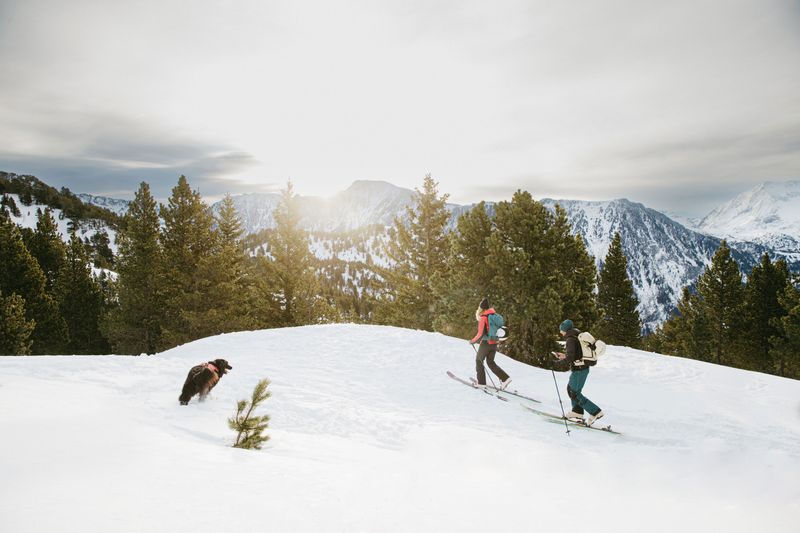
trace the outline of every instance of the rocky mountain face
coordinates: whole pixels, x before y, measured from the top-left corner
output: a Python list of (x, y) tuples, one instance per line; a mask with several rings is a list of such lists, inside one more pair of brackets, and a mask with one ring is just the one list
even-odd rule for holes
[[(628, 259), (628, 272), (640, 302), (638, 309), (645, 329), (652, 330), (667, 318), (680, 297), (683, 287), (693, 284), (697, 278), (710, 263), (715, 251), (720, 246), (721, 239), (695, 232), (657, 211), (640, 204), (624, 199), (601, 202), (545, 199), (541, 202), (553, 210), (557, 203), (564, 208), (575, 231), (582, 236), (589, 252), (595, 257), (598, 269), (602, 267), (612, 239), (616, 232), (620, 232), (624, 251)], [(762, 246), (754, 245), (748, 249), (732, 248), (732, 252), (743, 271), (749, 271), (762, 253), (767, 250)]]

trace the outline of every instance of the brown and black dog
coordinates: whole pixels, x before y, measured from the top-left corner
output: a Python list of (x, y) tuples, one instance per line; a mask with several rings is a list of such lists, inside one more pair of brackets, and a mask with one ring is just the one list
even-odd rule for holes
[(199, 401), (204, 401), (209, 392), (217, 383), (222, 376), (232, 369), (232, 368), (225, 359), (218, 359), (195, 366), (190, 370), (183, 387), (179, 400), (181, 405), (188, 405), (189, 401), (194, 395), (199, 393)]

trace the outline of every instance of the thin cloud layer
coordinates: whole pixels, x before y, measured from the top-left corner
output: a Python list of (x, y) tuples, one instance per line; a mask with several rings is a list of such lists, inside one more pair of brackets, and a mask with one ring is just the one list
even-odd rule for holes
[(148, 180), (156, 191), (168, 190), (182, 173), (205, 194), (271, 189), (291, 178), (300, 194), (324, 194), (343, 189), (354, 179), (384, 179), (405, 187), (416, 187), (430, 171), (454, 201), (500, 200), (521, 187), (540, 197), (603, 199), (625, 197), (656, 207), (695, 216), (757, 182), (798, 177), (800, 133), (800, 6), (791, 0), (645, 3), (632, 0), (578, 4), (543, 1), (439, 2), (139, 2), (25, 0), (0, 3), (0, 169), (37, 174), (56, 185), (99, 194), (134, 190), (140, 180)]

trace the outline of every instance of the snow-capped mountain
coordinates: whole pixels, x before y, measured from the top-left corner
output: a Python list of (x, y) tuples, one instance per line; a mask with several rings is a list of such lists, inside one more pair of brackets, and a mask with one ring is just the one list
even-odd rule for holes
[[(594, 256), (599, 269), (603, 264), (612, 239), (616, 232), (620, 232), (624, 251), (628, 260), (628, 272), (640, 303), (638, 309), (645, 328), (651, 331), (667, 318), (680, 297), (683, 287), (691, 285), (709, 264), (720, 243), (720, 239), (692, 231), (658, 211), (625, 199), (599, 202), (543, 199), (542, 203), (553, 210), (558, 203), (565, 209), (575, 232), (582, 236), (589, 252)], [(731, 250), (743, 270), (748, 271), (763, 250), (759, 245), (750, 251)]]
[[(709, 263), (720, 243), (719, 238), (693, 231), (663, 214), (640, 204), (623, 199), (598, 202), (543, 199), (542, 203), (552, 210), (557, 203), (564, 207), (576, 233), (581, 235), (600, 269), (615, 231), (623, 236), (623, 246), (629, 261), (628, 271), (640, 302), (639, 311), (646, 329), (651, 330), (664, 321), (675, 306), (684, 287), (693, 283)], [(346, 190), (330, 199), (299, 197), (302, 215), (301, 223), (307, 230), (326, 233), (363, 228), (369, 225), (389, 226), (396, 217), (402, 217), (413, 199), (413, 191), (384, 182), (358, 181)], [(272, 213), (280, 195), (245, 195), (233, 198), (248, 233), (273, 226)], [(387, 264), (375, 245), (375, 235), (370, 235), (370, 243), (352, 243), (350, 248), (326, 245), (317, 235), (313, 249), (320, 259), (330, 259), (333, 255), (344, 261), (357, 256), (364, 263), (363, 254), (370, 255), (370, 263)], [(733, 255), (746, 273), (767, 247), (757, 243), (733, 243)], [(458, 216), (471, 209), (474, 205), (447, 204), (451, 213), (450, 228), (455, 227)], [(492, 212), (494, 204), (487, 204), (487, 209)]]
[(131, 202), (127, 200), (112, 198), (84, 193), (81, 193), (76, 195), (79, 199), (85, 203), (102, 207), (120, 216), (124, 216), (126, 214)]
[[(200, 339), (150, 357), (88, 356), (56, 357), (0, 357), (0, 426), (4, 431), (0, 444), (0, 530), (11, 533), (71, 532), (307, 532), (456, 533), (585, 531), (590, 533), (722, 531), (726, 533), (797, 532), (800, 450), (799, 381), (611, 345), (591, 374), (584, 392), (604, 410), (603, 422), (623, 434), (616, 435), (574, 427), (568, 436), (563, 423), (527, 411), (520, 402), (550, 413), (561, 413), (552, 373), (497, 355), (497, 363), (514, 378), (511, 387), (542, 402), (534, 404), (510, 395), (507, 403), (447, 378), (446, 369), (464, 377), (474, 375), (474, 353), (462, 339), (392, 327), (341, 324), (233, 333)], [(238, 400), (250, 398), (255, 383), (269, 377), (272, 396), (256, 409), (256, 415), (269, 415), (268, 441), (260, 451), (231, 448), (236, 435), (227, 425)], [(203, 403), (177, 404), (188, 369), (217, 356), (227, 359), (232, 367)], [(562, 397), (567, 376), (556, 374)], [(492, 511), (476, 513), (476, 500)]]
[(782, 254), (795, 261), (800, 261), (800, 180), (778, 182), (768, 181), (740, 194), (728, 202), (715, 209), (699, 222), (698, 230), (710, 235), (735, 241), (747, 241), (762, 245)]

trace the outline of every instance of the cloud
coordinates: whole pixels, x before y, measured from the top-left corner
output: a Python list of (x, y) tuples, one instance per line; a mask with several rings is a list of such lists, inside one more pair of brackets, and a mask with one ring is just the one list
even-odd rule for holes
[(256, 185), (242, 180), (222, 177), (227, 173), (249, 164), (251, 159), (250, 155), (233, 153), (217, 155), (206, 155), (177, 166), (166, 166), (158, 168), (134, 168), (107, 161), (93, 161), (82, 158), (63, 158), (44, 156), (24, 157), (0, 153), (0, 169), (18, 174), (33, 174), (54, 187), (66, 187), (75, 192), (88, 192), (92, 194), (131, 199), (142, 180), (148, 182), (155, 197), (161, 200), (167, 198), (180, 175), (186, 175), (193, 189), (198, 189), (207, 200), (221, 197), (227, 193), (235, 194), (249, 192), (272, 192), (282, 185), (277, 183), (260, 183)]
[(322, 194), (345, 188), (354, 178), (381, 178), (406, 187), (415, 187), (429, 171), (458, 202), (508, 198), (519, 187), (539, 196), (607, 199), (622, 197), (697, 216), (716, 198), (723, 200), (759, 181), (796, 175), (800, 100), (800, 41), (797, 37), (800, 9), (793, 0), (766, 0), (762, 2), (676, 1), (656, 5), (629, 0), (611, 0), (600, 5), (542, 0), (366, 2), (283, 1), (195, 2), (188, 12), (184, 3), (99, 1), (9, 0), (0, 4), (0, 163), (25, 173), (37, 168), (74, 189), (132, 190), (141, 178), (165, 193), (182, 172), (211, 195), (227, 186), (270, 188), (292, 177), (299, 194)]

